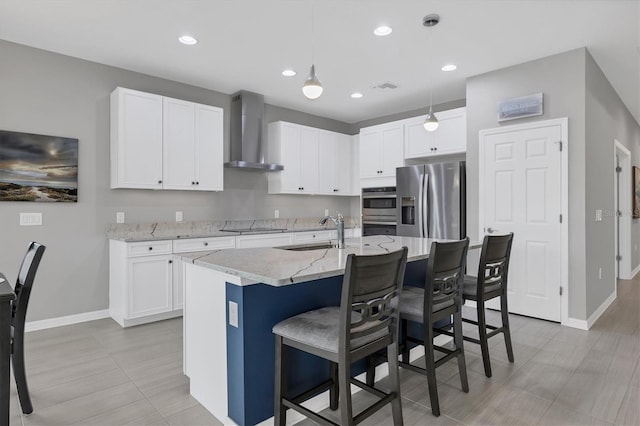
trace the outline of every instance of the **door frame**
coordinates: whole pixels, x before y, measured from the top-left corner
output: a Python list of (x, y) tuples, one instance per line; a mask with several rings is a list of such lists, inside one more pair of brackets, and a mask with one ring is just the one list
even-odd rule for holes
[[(620, 270), (618, 270), (618, 262), (614, 260), (614, 268), (617, 272), (616, 281), (618, 276), (622, 279), (632, 279), (631, 262), (631, 243), (630, 239), (631, 231), (631, 196), (632, 191), (631, 184), (632, 180), (631, 173), (631, 152), (620, 142), (614, 138), (614, 153), (613, 157), (614, 167), (614, 171), (616, 166), (616, 155), (620, 155), (620, 160), (622, 164), (622, 173), (620, 177), (621, 191), (623, 195), (620, 201), (620, 211), (623, 213), (620, 219), (620, 228), (619, 232), (614, 232), (614, 247), (618, 248), (618, 234), (621, 235), (620, 242), (620, 254), (622, 257), (620, 264)], [(618, 199), (617, 177), (614, 173), (614, 204), (613, 213), (615, 218)], [(617, 298), (617, 283), (614, 287)], [(614, 230), (617, 226), (617, 219), (614, 223)], [(616, 251), (615, 255), (619, 254)]]
[(561, 270), (560, 285), (563, 290), (560, 296), (561, 314), (561, 325), (573, 326), (568, 314), (569, 286), (569, 268), (568, 225), (569, 221), (568, 206), (568, 184), (569, 180), (568, 171), (568, 155), (569, 147), (568, 124), (568, 117), (553, 119), (480, 130), (479, 135), (479, 146), (478, 167), (479, 171), (478, 204), (479, 209), (478, 240), (482, 241), (484, 234), (484, 189), (483, 185), (485, 176), (484, 163), (484, 144), (487, 136), (510, 132), (528, 130), (543, 127), (560, 126), (562, 147), (561, 154), (561, 203), (560, 203), (562, 218), (560, 234), (560, 251), (561, 257), (560, 262)]

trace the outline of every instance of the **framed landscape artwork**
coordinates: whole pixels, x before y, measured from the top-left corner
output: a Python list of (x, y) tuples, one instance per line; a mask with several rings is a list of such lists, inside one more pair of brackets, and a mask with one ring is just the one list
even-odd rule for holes
[(633, 218), (640, 218), (640, 168), (634, 166), (633, 169)]
[(72, 202), (77, 202), (78, 172), (78, 139), (4, 131), (0, 130), (0, 201)]

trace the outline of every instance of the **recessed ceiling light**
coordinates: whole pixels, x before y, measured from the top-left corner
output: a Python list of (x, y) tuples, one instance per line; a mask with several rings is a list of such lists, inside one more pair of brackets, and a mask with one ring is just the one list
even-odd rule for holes
[(384, 25), (381, 25), (374, 30), (374, 34), (378, 36), (386, 36), (392, 33), (392, 28), (388, 26)]
[(446, 72), (455, 71), (457, 68), (458, 67), (454, 64), (445, 64), (441, 69), (441, 70)]
[(193, 37), (189, 35), (183, 35), (178, 38), (178, 39), (182, 44), (189, 45), (194, 45), (198, 43), (198, 40)]
[(351, 94), (351, 98), (358, 99), (363, 97), (363, 94), (359, 92), (355, 92)]
[(297, 74), (294, 70), (290, 69), (286, 69), (282, 71), (282, 75), (287, 77), (291, 77), (296, 75)]

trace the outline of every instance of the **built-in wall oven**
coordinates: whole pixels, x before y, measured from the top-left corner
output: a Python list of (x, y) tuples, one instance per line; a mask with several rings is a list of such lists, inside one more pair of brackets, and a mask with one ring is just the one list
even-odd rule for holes
[(396, 187), (376, 187), (372, 188), (362, 188), (362, 236), (375, 235), (396, 235)]

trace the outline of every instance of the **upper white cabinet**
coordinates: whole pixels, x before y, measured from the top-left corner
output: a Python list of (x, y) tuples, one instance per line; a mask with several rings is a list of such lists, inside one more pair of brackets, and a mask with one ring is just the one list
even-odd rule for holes
[(393, 122), (361, 129), (359, 141), (360, 161), (360, 178), (365, 179), (370, 178), (391, 177), (395, 178), (395, 168), (403, 166), (404, 155), (403, 152), (403, 137), (404, 131), (402, 122)]
[(315, 194), (338, 195), (352, 195), (351, 177), (350, 172), (352, 165), (352, 151), (351, 136), (291, 123), (278, 121), (269, 124), (269, 161), (284, 165), (284, 171), (268, 173), (269, 194)]
[(218, 191), (223, 189), (223, 110), (219, 108), (145, 93), (118, 87), (111, 95), (112, 124), (111, 143), (111, 188), (122, 188), (197, 190)]
[(161, 96), (126, 89), (118, 88), (111, 95), (111, 188), (134, 188), (161, 189), (163, 176), (162, 163), (163, 101)]
[(426, 131), (423, 126), (425, 116), (416, 117), (404, 121), (404, 146), (405, 158), (420, 158), (452, 154), (457, 154), (466, 152), (466, 108), (464, 107), (445, 111), (437, 112), (436, 115), (439, 121), (439, 126), (437, 130), (433, 132)]

